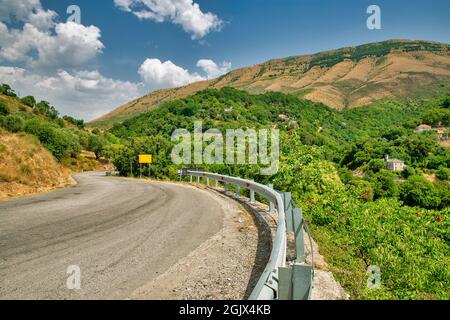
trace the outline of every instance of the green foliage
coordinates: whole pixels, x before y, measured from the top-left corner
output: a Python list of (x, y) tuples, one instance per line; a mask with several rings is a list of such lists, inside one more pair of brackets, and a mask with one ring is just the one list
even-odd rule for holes
[(94, 152), (97, 159), (101, 157), (107, 142), (104, 138), (98, 135), (93, 134), (89, 136), (87, 146), (87, 150), (90, 151)]
[(25, 132), (34, 135), (39, 138), (40, 142), (59, 160), (78, 154), (81, 150), (81, 148), (78, 136), (68, 129), (62, 129), (43, 120), (35, 118), (26, 122), (25, 127)]
[(5, 117), (4, 117), (1, 122), (1, 126), (7, 130), (13, 133), (16, 133), (22, 131), (24, 125), (24, 121), (23, 120), (20, 116), (14, 115), (9, 115)]
[[(338, 112), (321, 105), (279, 93), (255, 95), (229, 88), (218, 90), (206, 90), (181, 100), (165, 103), (161, 107), (115, 125), (109, 132), (120, 139), (105, 147), (104, 152), (113, 158), (115, 166), (124, 175), (139, 175), (138, 154), (150, 153), (156, 156), (152, 171), (157, 178), (176, 178), (177, 167), (170, 162), (171, 147), (170, 136), (175, 129), (184, 128), (192, 132), (194, 120), (202, 120), (204, 129), (217, 128), (222, 131), (231, 128), (268, 128), (276, 125), (281, 131), (281, 155), (279, 172), (273, 177), (260, 177), (258, 166), (217, 165), (205, 166), (205, 170), (254, 179), (264, 184), (273, 183), (276, 189), (291, 192), (313, 229), (313, 236), (326, 256), (333, 272), (354, 298), (371, 299), (448, 299), (449, 285), (449, 216), (450, 190), (447, 181), (429, 182), (421, 177), (422, 172), (450, 166), (449, 151), (439, 146), (435, 133), (414, 134), (414, 130), (421, 121), (421, 116), (426, 112), (442, 105), (442, 99), (404, 103), (384, 102), (361, 108)], [(366, 288), (366, 270), (368, 265), (378, 265), (382, 271), (382, 289), (371, 291)], [(384, 159), (386, 155), (404, 160), (407, 166), (403, 173), (397, 173), (384, 170)], [(290, 121), (297, 121), (299, 128), (288, 127)], [(287, 115), (288, 121), (279, 118), (280, 114)], [(148, 174), (145, 165), (141, 174)], [(355, 57), (365, 53), (357, 50)]]
[(58, 118), (59, 114), (57, 110), (47, 102), (46, 101), (42, 101), (38, 103), (37, 103), (33, 110), (34, 113), (40, 115), (42, 115), (52, 120), (54, 120)]
[[(103, 155), (105, 148), (112, 143), (120, 143), (120, 140), (110, 133), (103, 135), (98, 130), (98, 135), (92, 134), (84, 129), (84, 121), (68, 116), (60, 118), (57, 110), (46, 101), (42, 101), (36, 104), (35, 97), (29, 96), (20, 99), (21, 104), (18, 112), (10, 115), (10, 108), (0, 100), (0, 127), (14, 133), (23, 131), (29, 134), (36, 136), (39, 140), (57, 159), (61, 161), (67, 158), (77, 158), (82, 149), (94, 151), (97, 158)], [(0, 93), (5, 94), (13, 91), (8, 84), (0, 86)], [(24, 105), (33, 107), (33, 113), (28, 112)], [(66, 122), (75, 126), (66, 128)]]
[(446, 109), (442, 108), (444, 109), (433, 109), (429, 110), (423, 114), (422, 118), (422, 122), (429, 125), (434, 126), (449, 126), (450, 122), (450, 109)]
[(162, 179), (169, 177), (175, 179), (177, 174), (176, 168), (172, 163), (168, 156), (171, 152), (172, 146), (171, 142), (167, 139), (161, 136), (154, 136), (152, 137), (138, 137), (129, 139), (127, 142), (120, 146), (114, 145), (108, 148), (108, 152), (112, 152), (113, 162), (116, 168), (122, 175), (129, 176), (133, 171), (133, 175), (139, 176), (141, 174), (144, 176), (148, 176), (148, 165), (140, 166), (138, 162), (138, 158), (140, 154), (153, 154), (153, 163), (151, 166), (151, 176)]
[(394, 180), (398, 177), (396, 174), (390, 171), (383, 170), (375, 174), (368, 175), (367, 179), (373, 187), (374, 191), (374, 199), (385, 198), (394, 197), (394, 198), (398, 196), (398, 189), (397, 184)]
[(0, 116), (5, 116), (10, 114), (10, 109), (4, 102), (0, 101)]
[(450, 169), (446, 167), (441, 166), (436, 173), (436, 177), (441, 180), (450, 180)]
[(80, 119), (76, 119), (70, 116), (66, 115), (62, 117), (64, 118), (63, 119), (69, 123), (73, 125), (74, 125), (80, 129), (84, 129), (85, 127), (85, 125), (84, 120)]
[(11, 97), (15, 97), (17, 96), (14, 91), (8, 84), (1, 84), (0, 87), (0, 94), (5, 95)]
[(400, 191), (400, 199), (406, 204), (410, 206), (419, 206), (425, 208), (439, 208), (441, 204), (441, 200), (440, 195), (438, 191), (433, 184), (428, 181), (424, 178), (420, 176), (412, 176), (405, 182), (401, 184)]
[(32, 96), (27, 96), (22, 98), (21, 97), (21, 102), (25, 105), (30, 106), (28, 107), (34, 108), (36, 105), (36, 101), (34, 97)]
[(315, 66), (321, 66), (330, 67), (346, 59), (350, 59), (355, 61), (359, 61), (367, 57), (381, 57), (385, 56), (391, 52), (391, 50), (416, 51), (424, 50), (433, 52), (445, 49), (442, 45), (429, 43), (421, 41), (412, 41), (408, 42), (402, 41), (384, 41), (386, 42), (372, 43), (363, 45), (344, 49), (340, 49), (328, 52), (321, 53), (314, 56), (313, 57), (309, 64), (309, 69)]

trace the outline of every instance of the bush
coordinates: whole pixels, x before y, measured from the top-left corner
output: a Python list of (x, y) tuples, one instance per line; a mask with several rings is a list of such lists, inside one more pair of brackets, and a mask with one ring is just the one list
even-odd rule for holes
[(368, 169), (374, 172), (375, 173), (379, 172), (379, 171), (385, 167), (385, 161), (382, 159), (373, 159), (369, 161), (368, 165)]
[(445, 167), (440, 167), (436, 173), (436, 177), (441, 180), (450, 180), (450, 169), (449, 169)]
[(80, 129), (84, 129), (85, 125), (83, 120), (76, 119), (70, 116), (66, 115), (62, 118), (66, 121), (71, 124), (76, 126)]
[(388, 198), (392, 197), (396, 198), (398, 195), (398, 189), (397, 184), (394, 180), (397, 176), (392, 172), (383, 170), (378, 173), (367, 178), (371, 183), (374, 190), (374, 195), (375, 199), (384, 198)]
[(32, 108), (34, 108), (36, 105), (36, 101), (34, 97), (32, 96), (27, 96), (23, 98), (22, 97), (21, 101), (23, 104), (28, 106)]
[(96, 158), (99, 159), (101, 156), (103, 151), (106, 144), (107, 143), (105, 139), (98, 135), (92, 134), (89, 137), (88, 142), (88, 146), (87, 150), (95, 153)]
[(41, 143), (59, 160), (61, 160), (66, 157), (77, 154), (81, 149), (78, 137), (66, 129), (61, 129), (44, 120), (38, 119), (32, 119), (27, 122), (25, 126), (25, 131), (38, 137)]
[(20, 117), (16, 115), (9, 115), (5, 117), (4, 117), (1, 124), (3, 128), (13, 133), (16, 133), (22, 131), (24, 126), (24, 120)]
[(400, 198), (406, 205), (411, 206), (417, 206), (430, 209), (434, 209), (439, 208), (441, 202), (441, 198), (439, 193), (435, 186), (431, 183), (421, 176), (414, 176), (409, 178), (406, 182), (402, 183), (400, 190)]
[(53, 120), (58, 118), (59, 114), (57, 110), (47, 102), (46, 101), (42, 101), (37, 104), (36, 105), (33, 111), (35, 114), (42, 115), (48, 118)]
[(0, 94), (2, 94), (11, 97), (16, 97), (17, 95), (15, 93), (8, 84), (3, 84), (1, 85), (0, 86)]
[(0, 101), (0, 115), (8, 115), (10, 114), (10, 110), (8, 106), (3, 102)]

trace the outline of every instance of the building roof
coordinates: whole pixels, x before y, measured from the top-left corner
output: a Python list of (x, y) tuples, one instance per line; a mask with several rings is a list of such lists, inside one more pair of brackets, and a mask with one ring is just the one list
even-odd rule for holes
[(405, 162), (399, 159), (388, 159), (384, 161), (387, 161), (385, 162), (392, 163), (403, 163)]
[(416, 130), (423, 129), (431, 129), (433, 128), (429, 125), (423, 124), (418, 126), (417, 126)]

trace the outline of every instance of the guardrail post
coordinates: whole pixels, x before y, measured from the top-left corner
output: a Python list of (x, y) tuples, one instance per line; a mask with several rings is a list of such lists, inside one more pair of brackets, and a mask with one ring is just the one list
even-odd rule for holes
[[(272, 202), (270, 202), (269, 205), (269, 213), (272, 214), (274, 213), (275, 209), (275, 204)], [(269, 184), (268, 187), (271, 189), (273, 189), (273, 184)]]
[(206, 186), (209, 187), (210, 185), (210, 181), (208, 177), (206, 179)]
[(302, 214), (302, 210), (299, 208), (294, 208), (293, 211), (293, 225), (295, 234), (296, 256), (296, 262), (298, 263), (302, 263), (306, 262), (305, 248), (304, 241), (304, 233), (303, 226), (304, 222)]
[(218, 189), (218, 184), (219, 184), (218, 180), (215, 180), (215, 188)]
[(193, 181), (193, 177), (194, 176), (190, 175), (190, 183), (194, 182)]
[(250, 201), (252, 204), (256, 202), (255, 199), (255, 191), (251, 190), (250, 191)]
[(282, 195), (284, 205), (285, 213), (286, 224), (287, 232), (295, 232), (293, 222), (293, 209), (291, 204), (292, 202), (292, 194), (289, 192), (283, 192)]
[(313, 274), (311, 266), (301, 265), (296, 264), (291, 267), (285, 268), (279, 268), (280, 273), (279, 282), (279, 300), (309, 300), (311, 296), (312, 286), (312, 274)]
[(236, 196), (239, 197), (240, 197), (240, 186), (238, 185), (236, 185)]
[(200, 184), (200, 176), (197, 176), (197, 184)]

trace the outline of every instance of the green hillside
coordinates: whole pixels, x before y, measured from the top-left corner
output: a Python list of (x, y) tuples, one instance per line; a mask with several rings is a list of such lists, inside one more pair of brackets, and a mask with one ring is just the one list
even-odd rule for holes
[[(169, 137), (176, 128), (185, 128), (192, 132), (194, 121), (203, 120), (203, 129), (258, 128), (278, 127), (281, 131), (281, 160), (279, 173), (272, 177), (260, 176), (258, 165), (202, 165), (206, 170), (254, 179), (263, 183), (273, 183), (278, 190), (292, 191), (294, 197), (301, 205), (312, 227), (314, 236), (328, 260), (336, 277), (355, 298), (430, 299), (448, 299), (450, 286), (449, 235), (450, 192), (449, 185), (450, 150), (440, 145), (437, 132), (431, 130), (421, 134), (415, 132), (416, 125), (429, 122), (442, 128), (449, 125), (449, 97), (412, 101), (408, 103), (380, 102), (370, 106), (339, 112), (322, 105), (280, 93), (251, 94), (231, 88), (219, 90), (205, 90), (184, 99), (165, 103), (159, 108), (115, 125), (109, 132), (122, 139), (122, 144), (114, 146), (114, 164), (125, 175), (131, 174), (130, 162), (134, 162), (134, 174), (138, 174), (137, 154), (150, 153), (154, 155), (153, 173), (156, 177), (176, 179), (178, 166), (171, 163), (170, 154), (173, 145)], [(383, 271), (383, 288), (372, 291), (365, 287), (366, 271), (368, 265), (378, 265)], [(394, 172), (383, 169), (385, 155), (402, 159), (408, 167), (402, 172)], [(432, 182), (426, 179), (430, 176), (436, 177)]]

